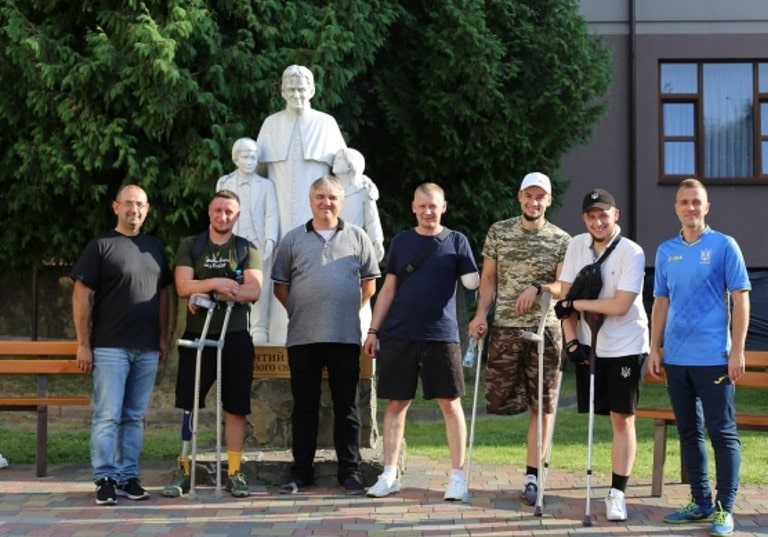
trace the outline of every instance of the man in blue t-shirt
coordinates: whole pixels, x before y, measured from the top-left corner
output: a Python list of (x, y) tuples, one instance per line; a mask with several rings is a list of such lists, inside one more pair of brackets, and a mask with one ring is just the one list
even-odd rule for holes
[[(692, 500), (680, 510), (664, 517), (666, 523), (680, 523), (712, 521), (710, 535), (732, 535), (734, 527), (732, 514), (738, 485), (741, 451), (735, 419), (735, 384), (745, 370), (744, 350), (749, 318), (749, 292), (751, 287), (741, 250), (733, 238), (709, 228), (704, 221), (710, 207), (705, 186), (697, 179), (685, 179), (677, 190), (675, 211), (682, 224), (681, 234), (660, 244), (656, 255), (654, 295), (649, 368), (652, 375), (659, 376), (663, 362), (666, 372), (668, 390), (678, 429), (682, 456), (690, 481)], [(709, 482), (707, 454), (703, 431), (705, 424), (715, 453), (717, 497), (713, 505)], [(729, 294), (734, 306), (729, 316)]]
[(404, 434), (406, 412), (415, 394), (419, 372), (421, 376), (425, 399), (437, 398), (446, 424), (446, 433), (451, 454), (452, 471), (444, 499), (461, 501), (466, 491), (466, 483), (463, 469), (466, 440), (465, 420), (460, 398), (465, 393), (455, 299), (457, 278), (467, 289), (476, 289), (479, 283), (478, 270), (467, 238), (459, 232), (451, 231), (441, 240), (443, 229), (441, 218), (447, 208), (443, 188), (433, 183), (424, 183), (416, 189), (412, 206), (418, 225), (399, 234), (391, 242), (384, 283), (375, 304), (371, 325), (364, 347), (369, 356), (376, 358), (378, 342), (381, 348), (378, 353), (379, 373), (378, 392), (380, 397), (388, 399), (384, 420), (383, 447), (384, 469), (376, 484), (368, 489), (368, 497), (384, 497), (400, 489), (396, 466)]

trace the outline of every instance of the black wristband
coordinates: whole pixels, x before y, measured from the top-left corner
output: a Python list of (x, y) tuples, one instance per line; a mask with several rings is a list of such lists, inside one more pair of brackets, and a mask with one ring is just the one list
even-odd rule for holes
[(580, 341), (576, 338), (573, 339), (568, 341), (565, 345), (565, 349), (569, 349), (571, 346), (580, 344)]
[(377, 329), (373, 328), (369, 328), (367, 333), (369, 334), (367, 335), (374, 335), (378, 336), (379, 333)]
[(536, 288), (537, 294), (537, 296), (540, 296), (542, 293), (543, 289), (541, 284), (537, 282), (535, 282), (531, 284), (531, 285)]

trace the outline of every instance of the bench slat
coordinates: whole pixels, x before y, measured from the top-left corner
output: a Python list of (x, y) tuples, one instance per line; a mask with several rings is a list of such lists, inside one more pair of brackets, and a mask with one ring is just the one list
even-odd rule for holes
[(77, 342), (72, 340), (60, 341), (50, 341), (8, 340), (4, 340), (0, 342), (0, 356), (6, 355), (10, 356), (14, 355), (21, 356), (74, 356), (77, 351)]
[(10, 359), (0, 359), (0, 374), (37, 375), (38, 394), (33, 396), (0, 397), (0, 410), (15, 411), (36, 411), (37, 417), (37, 477), (47, 476), (47, 452), (48, 410), (50, 406), (82, 406), (91, 405), (88, 396), (47, 396), (47, 383), (49, 375), (70, 374), (86, 374), (77, 367), (75, 359), (77, 351), (77, 341), (59, 341), (2, 340), (0, 344), (0, 356)]
[(0, 407), (51, 406), (86, 406), (90, 404), (90, 399), (86, 397), (72, 396), (53, 396), (49, 397), (0, 397)]
[(20, 360), (10, 359), (0, 360), (0, 374), (85, 374), (79, 368), (74, 359), (69, 360), (59, 359), (48, 360), (46, 359), (24, 359)]

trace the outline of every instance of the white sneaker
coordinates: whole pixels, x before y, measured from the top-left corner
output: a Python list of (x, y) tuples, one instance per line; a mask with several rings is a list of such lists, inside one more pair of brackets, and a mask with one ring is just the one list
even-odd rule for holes
[(371, 497), (380, 498), (385, 497), (400, 490), (400, 481), (396, 478), (392, 483), (388, 483), (384, 475), (380, 475), (377, 481), (374, 485), (367, 489), (366, 496)]
[(0, 469), (3, 468), (5, 468), (9, 466), (9, 463), (7, 459), (1, 454), (0, 455)]
[(529, 506), (534, 506), (538, 498), (537, 476), (533, 475), (527, 475), (525, 478), (524, 485), (521, 494), (521, 496), (526, 502)]
[(462, 501), (466, 495), (467, 489), (465, 478), (459, 475), (452, 475), (450, 479), (444, 495), (444, 501)]
[(605, 498), (606, 510), (606, 519), (610, 521), (624, 521), (628, 519), (624, 492), (614, 488), (610, 488), (609, 495)]

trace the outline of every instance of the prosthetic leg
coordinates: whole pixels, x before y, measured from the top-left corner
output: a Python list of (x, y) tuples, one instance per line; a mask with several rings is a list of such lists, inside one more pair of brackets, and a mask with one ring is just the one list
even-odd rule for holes
[(191, 424), (192, 435), (191, 448), (190, 486), (189, 497), (195, 499), (197, 443), (202, 354), (204, 347), (213, 347), (217, 348), (216, 373), (216, 485), (215, 494), (217, 498), (222, 498), (221, 475), (222, 416), (221, 393), (221, 366), (222, 354), (229, 318), (234, 304), (233, 300), (228, 302), (218, 341), (207, 339), (207, 334), (214, 311), (217, 307), (217, 303), (200, 295), (194, 295), (191, 300), (192, 304), (207, 309), (206, 319), (200, 337), (193, 340), (178, 339), (178, 345), (197, 349), (195, 369), (194, 401)]

